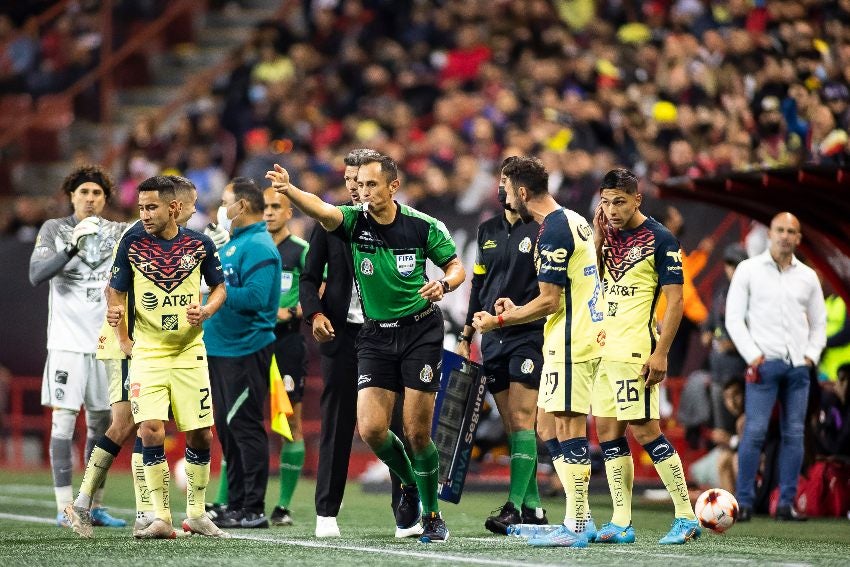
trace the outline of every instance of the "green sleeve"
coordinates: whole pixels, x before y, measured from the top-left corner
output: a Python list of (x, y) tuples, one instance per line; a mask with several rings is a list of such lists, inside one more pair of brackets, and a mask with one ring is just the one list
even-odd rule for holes
[(428, 247), (426, 255), (434, 264), (441, 267), (456, 256), (456, 246), (448, 231), (444, 223), (433, 218), (430, 223), (428, 239)]
[(362, 206), (358, 205), (359, 206), (342, 205), (337, 207), (343, 213), (343, 221), (341, 227), (343, 229), (346, 239), (350, 238), (353, 230), (357, 215), (362, 211)]

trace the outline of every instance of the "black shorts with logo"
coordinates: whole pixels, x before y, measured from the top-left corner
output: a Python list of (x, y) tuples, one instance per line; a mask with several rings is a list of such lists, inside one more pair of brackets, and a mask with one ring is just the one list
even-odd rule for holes
[(396, 321), (384, 321), (366, 320), (358, 336), (356, 346), (358, 365), (358, 391), (372, 386), (400, 393), (406, 388), (429, 392), (437, 392), (440, 386), (444, 330), (442, 313), (435, 303), (419, 313)]
[(495, 394), (508, 389), (511, 382), (523, 383), (534, 389), (539, 389), (543, 359), (542, 351), (543, 341), (542, 331), (536, 330), (521, 334), (503, 338), (496, 332), (485, 335), (486, 341), (482, 345), (483, 370), (487, 380), (487, 386), (491, 393)]
[(294, 404), (302, 401), (305, 387), (306, 365), (306, 348), (304, 336), (297, 330), (298, 326), (294, 324), (290, 326), (285, 324), (276, 326), (275, 333), (276, 337), (273, 350), (280, 374), (283, 380), (290, 402)]

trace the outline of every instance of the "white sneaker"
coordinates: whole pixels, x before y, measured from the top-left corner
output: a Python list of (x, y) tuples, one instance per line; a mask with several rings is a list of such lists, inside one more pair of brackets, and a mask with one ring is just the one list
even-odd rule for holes
[(156, 518), (148, 527), (138, 532), (134, 531), (134, 537), (141, 539), (174, 539), (178, 537), (176, 531), (170, 523), (158, 518)]
[(89, 510), (86, 508), (76, 507), (72, 502), (63, 510), (72, 530), (82, 538), (93, 538), (93, 532), (92, 523)]
[(154, 511), (146, 511), (144, 512), (137, 512), (136, 518), (134, 522), (133, 531), (134, 536), (139, 532), (144, 530), (156, 519)]
[(422, 534), (424, 530), (422, 523), (421, 522), (415, 524), (408, 528), (401, 528), (396, 525), (395, 532), (395, 538), (401, 538), (414, 537), (418, 536)]
[(196, 518), (187, 518), (183, 520), (182, 525), (183, 531), (188, 533), (201, 535), (209, 537), (224, 538), (229, 538), (231, 535), (217, 527), (208, 516), (205, 514)]
[(320, 538), (341, 537), (340, 531), (337, 522), (336, 517), (317, 516), (316, 521), (315, 537)]

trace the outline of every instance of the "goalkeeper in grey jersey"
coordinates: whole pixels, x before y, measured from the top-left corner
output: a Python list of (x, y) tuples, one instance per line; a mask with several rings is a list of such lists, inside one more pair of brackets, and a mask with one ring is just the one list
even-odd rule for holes
[[(64, 179), (62, 190), (69, 195), (74, 213), (67, 217), (48, 220), (40, 229), (30, 261), (29, 277), (33, 286), (49, 280), (49, 313), (47, 347), (48, 353), (42, 383), (42, 404), (52, 408), (50, 454), (59, 524), (65, 524), (64, 508), (72, 502), (72, 437), (80, 407), (85, 405), (87, 430), (86, 459), (99, 438), (103, 435), (110, 423), (107, 376), (103, 364), (95, 358), (100, 327), (105, 315), (106, 304), (103, 291), (110, 275), (112, 250), (127, 224), (104, 220), (100, 215), (113, 189), (113, 182), (105, 171), (96, 166), (83, 166), (75, 169)], [(126, 522), (111, 517), (101, 505), (102, 488), (94, 494), (92, 518), (94, 524), (112, 527), (123, 527)]]

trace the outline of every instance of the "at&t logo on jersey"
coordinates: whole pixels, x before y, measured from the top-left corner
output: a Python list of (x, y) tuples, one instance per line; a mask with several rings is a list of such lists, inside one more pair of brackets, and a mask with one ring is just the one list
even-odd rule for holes
[(363, 275), (370, 276), (374, 274), (374, 267), (371, 261), (367, 258), (362, 260), (360, 264), (360, 270)]
[(416, 254), (396, 254), (397, 270), (401, 276), (406, 277), (413, 273), (416, 265)]
[(152, 311), (158, 307), (158, 301), (155, 294), (151, 292), (145, 292), (142, 296), (141, 301), (142, 307), (149, 311)]

